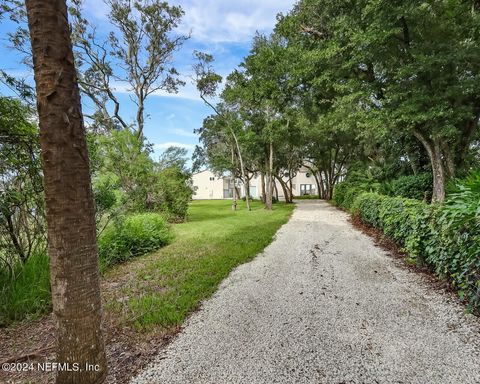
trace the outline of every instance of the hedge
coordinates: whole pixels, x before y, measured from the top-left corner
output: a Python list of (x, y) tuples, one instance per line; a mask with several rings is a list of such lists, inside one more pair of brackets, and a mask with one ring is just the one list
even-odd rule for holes
[(354, 187), (349, 190), (340, 184), (341, 189), (337, 190), (335, 203), (353, 214), (364, 222), (380, 230), (388, 237), (395, 241), (408, 254), (410, 259), (420, 264), (426, 263), (439, 277), (448, 279), (458, 291), (461, 298), (466, 300), (472, 308), (480, 310), (480, 214), (478, 196), (471, 191), (466, 190), (461, 193), (453, 195), (442, 205), (430, 205), (420, 201), (401, 197), (391, 197), (376, 193), (360, 192)]
[(433, 186), (433, 178), (431, 173), (420, 173), (416, 175), (401, 176), (393, 180), (384, 183), (382, 187), (382, 193), (391, 196), (397, 196), (420, 200), (431, 201), (431, 198)]

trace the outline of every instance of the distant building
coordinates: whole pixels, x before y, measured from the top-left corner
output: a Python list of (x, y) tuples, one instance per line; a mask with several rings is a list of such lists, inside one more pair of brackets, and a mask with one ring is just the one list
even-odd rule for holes
[[(192, 175), (192, 182), (194, 191), (193, 200), (233, 199), (234, 182), (230, 176), (218, 176), (209, 170), (205, 170)], [(313, 195), (318, 194), (314, 176), (306, 169), (301, 168), (292, 180), (292, 190), (294, 196)], [(250, 196), (257, 199), (260, 198), (262, 189), (260, 176), (254, 176), (250, 181)], [(278, 195), (279, 199), (284, 199), (284, 193), (280, 183), (275, 179), (276, 190), (274, 192), (274, 196)], [(245, 187), (241, 181), (237, 179), (237, 188), (241, 197), (245, 197)], [(288, 181), (288, 177), (284, 177), (284, 181)]]

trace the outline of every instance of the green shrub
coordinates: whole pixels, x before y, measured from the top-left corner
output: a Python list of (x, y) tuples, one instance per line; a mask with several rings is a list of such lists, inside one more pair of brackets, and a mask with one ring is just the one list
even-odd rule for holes
[(49, 311), (51, 307), (50, 278), (49, 271), (49, 259), (45, 252), (31, 255), (25, 264), (18, 262), (10, 273), (5, 269), (0, 269), (0, 326), (4, 326), (12, 322), (20, 320), (29, 317), (36, 317)]
[(366, 191), (364, 188), (355, 184), (351, 184), (347, 182), (343, 182), (335, 186), (333, 195), (332, 199), (335, 205), (347, 210), (351, 210), (350, 209), (356, 197)]
[(458, 289), (461, 297), (466, 298), (475, 308), (480, 308), (480, 178), (477, 173), (458, 185), (458, 192), (449, 196), (445, 204), (434, 212), (434, 225), (431, 229), (431, 235), (426, 248), (426, 260), (434, 267), (437, 274), (450, 278)]
[[(385, 235), (393, 240), (407, 252), (411, 260), (421, 264), (425, 263), (433, 269), (438, 276), (449, 279), (458, 290), (461, 297), (467, 300), (473, 308), (480, 309), (480, 176), (475, 183), (474, 177), (458, 187), (458, 192), (449, 196), (444, 205), (430, 205), (417, 200), (398, 197), (391, 197), (375, 193), (358, 193), (358, 187), (353, 187), (348, 190), (340, 189), (343, 207), (347, 207), (351, 204), (349, 211), (366, 223), (383, 231)], [(349, 201), (356, 195), (353, 204)]]
[(384, 197), (376, 193), (368, 193), (366, 192), (359, 195), (352, 204), (351, 211), (354, 215), (359, 217), (365, 222), (371, 225), (376, 228), (381, 228), (380, 209), (380, 200)]
[(382, 185), (382, 192), (390, 196), (396, 196), (413, 199), (429, 201), (431, 200), (433, 185), (432, 173), (420, 173), (416, 175), (401, 176), (395, 179)]
[(188, 205), (192, 196), (192, 189), (188, 182), (190, 176), (177, 167), (172, 167), (161, 170), (157, 175), (158, 181), (155, 187), (157, 191), (153, 194), (152, 205), (152, 209), (161, 211), (170, 222), (183, 222), (186, 218), (188, 209)]
[(106, 267), (126, 261), (133, 257), (145, 254), (158, 249), (167, 244), (171, 238), (168, 225), (165, 220), (160, 214), (152, 213), (144, 213), (119, 218), (106, 229), (100, 237), (98, 242), (100, 262), (102, 272)]

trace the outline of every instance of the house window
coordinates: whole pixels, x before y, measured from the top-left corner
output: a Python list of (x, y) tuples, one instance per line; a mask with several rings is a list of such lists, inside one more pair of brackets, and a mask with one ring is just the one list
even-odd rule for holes
[(313, 185), (311, 184), (301, 184), (300, 187), (300, 194), (301, 196), (308, 195), (312, 194), (312, 190), (314, 190), (315, 189)]
[(306, 175), (307, 178), (310, 178), (311, 176), (311, 174), (307, 172)]
[(214, 181), (216, 179), (214, 177), (210, 177), (210, 181)]

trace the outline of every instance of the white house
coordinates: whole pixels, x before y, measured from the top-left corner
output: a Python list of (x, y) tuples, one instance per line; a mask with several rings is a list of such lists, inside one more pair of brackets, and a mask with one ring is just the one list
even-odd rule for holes
[[(217, 176), (209, 170), (205, 170), (192, 175), (192, 183), (194, 191), (193, 200), (222, 199), (229, 199), (233, 198), (233, 179), (229, 176)], [(294, 196), (312, 195), (318, 193), (314, 176), (306, 169), (303, 168), (298, 171), (296, 175), (292, 180), (292, 190)], [(261, 178), (258, 174), (250, 180), (250, 196), (259, 199), (262, 192)], [(274, 196), (278, 196), (279, 199), (284, 199), (284, 193), (280, 183), (276, 179), (275, 186)], [(245, 188), (241, 182), (237, 179), (237, 189), (242, 197), (245, 196)], [(284, 177), (284, 181), (288, 181), (288, 177)]]

